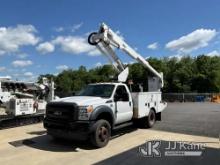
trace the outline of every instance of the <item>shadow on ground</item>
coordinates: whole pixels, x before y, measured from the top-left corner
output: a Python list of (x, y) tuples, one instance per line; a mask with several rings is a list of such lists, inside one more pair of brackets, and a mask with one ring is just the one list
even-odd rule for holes
[(36, 131), (28, 132), (28, 134), (33, 135), (42, 135), (46, 134), (46, 130), (42, 130), (44, 131)]
[(161, 156), (156, 158), (157, 157), (144, 157), (139, 151), (139, 147), (145, 148), (146, 145), (144, 144), (141, 145), (121, 153), (96, 163), (95, 165), (110, 165), (115, 164), (136, 165), (144, 165), (148, 164), (153, 165), (162, 165), (160, 164), (167, 165), (175, 165), (179, 164), (184, 165), (192, 164), (205, 165), (211, 165), (209, 164), (215, 165), (219, 165), (220, 159), (220, 150), (218, 149), (210, 148), (206, 147), (203, 151), (202, 149), (202, 155), (200, 156), (165, 156), (164, 151), (165, 153), (165, 148), (168, 147), (169, 143), (168, 141), (161, 141), (161, 144), (159, 148), (161, 153)]
[[(59, 152), (78, 152), (78, 148), (86, 150), (91, 150), (96, 149), (87, 141), (75, 141), (65, 140), (59, 139), (61, 140), (55, 140), (51, 137), (48, 135), (46, 135), (46, 131), (37, 131), (33, 132), (28, 132), (28, 134), (36, 135), (40, 135), (32, 138), (16, 141), (10, 142), (8, 143), (15, 147), (26, 146), (37, 149), (46, 151)], [(112, 132), (112, 139), (122, 136), (126, 134), (134, 131), (137, 130), (135, 127), (131, 126), (120, 129), (119, 129)]]

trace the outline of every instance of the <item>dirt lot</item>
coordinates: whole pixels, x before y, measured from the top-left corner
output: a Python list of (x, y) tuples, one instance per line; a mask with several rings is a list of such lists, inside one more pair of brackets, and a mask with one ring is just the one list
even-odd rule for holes
[[(0, 164), (8, 165), (17, 164), (15, 165), (46, 164), (64, 164), (66, 165), (71, 164), (75, 165), (94, 164), (154, 164), (214, 164), (219, 165), (220, 159), (220, 145), (219, 141), (220, 123), (220, 104), (202, 103), (170, 103), (168, 107), (164, 112), (162, 116), (162, 121), (157, 123), (153, 129), (137, 129), (133, 127), (129, 127), (114, 132), (111, 140), (107, 147), (100, 149), (95, 149), (85, 142), (73, 142), (69, 141), (57, 142), (53, 141), (46, 133), (41, 123), (32, 125), (14, 128), (4, 130), (0, 130)], [(150, 141), (153, 140), (161, 140), (161, 153), (170, 141), (184, 141), (196, 143), (205, 143), (205, 147), (202, 152), (202, 156), (171, 156), (167, 157), (162, 154), (161, 157), (145, 157), (139, 153), (139, 148), (140, 146), (144, 147), (146, 141)]]

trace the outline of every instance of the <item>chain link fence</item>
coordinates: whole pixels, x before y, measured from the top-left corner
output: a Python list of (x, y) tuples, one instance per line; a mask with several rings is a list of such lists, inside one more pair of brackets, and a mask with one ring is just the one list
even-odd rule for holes
[(213, 96), (218, 95), (220, 94), (220, 93), (163, 93), (162, 96), (163, 100), (167, 101), (168, 102), (203, 102), (207, 101), (205, 102), (210, 102), (212, 100)]

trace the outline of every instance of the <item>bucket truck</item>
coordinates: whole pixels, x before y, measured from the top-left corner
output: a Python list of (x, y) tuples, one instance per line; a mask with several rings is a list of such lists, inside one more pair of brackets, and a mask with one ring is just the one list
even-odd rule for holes
[[(48, 134), (55, 138), (63, 138), (74, 139), (89, 140), (95, 147), (104, 147), (109, 141), (112, 130), (125, 126), (129, 123), (137, 122), (140, 126), (148, 128), (153, 127), (156, 121), (157, 120), (161, 120), (161, 112), (166, 108), (167, 103), (162, 101), (160, 89), (163, 87), (163, 74), (158, 72), (140, 55), (106, 25), (103, 23), (100, 27), (98, 32), (91, 33), (88, 38), (89, 44), (96, 46), (99, 51), (107, 57), (118, 72), (118, 82), (109, 82), (90, 84), (76, 96), (68, 97), (53, 101), (47, 104), (46, 111), (46, 116), (44, 120), (44, 126), (47, 130)], [(115, 52), (115, 48), (124, 52), (148, 69), (155, 76), (148, 78), (148, 92), (131, 92), (125, 82), (126, 82), (129, 73), (129, 69), (125, 67)]]
[(35, 120), (38, 121), (44, 117), (47, 102), (51, 101), (55, 99), (54, 94), (54, 83), (51, 79), (50, 83), (47, 78), (42, 78), (43, 82), (41, 84), (29, 82), (15, 81), (14, 81), (10, 79), (2, 79), (4, 78), (0, 79), (0, 106), (2, 106), (1, 110), (0, 119), (0, 129), (19, 125), (22, 125), (23, 123), (28, 124), (28, 122), (32, 123), (34, 119)]
[[(47, 78), (43, 77), (42, 79), (42, 83), (41, 84), (37, 83), (25, 83), (23, 89), (17, 90), (13, 90), (11, 98), (6, 104), (6, 113), (9, 115), (17, 116), (26, 115), (30, 115), (35, 114), (40, 112), (43, 113), (45, 112), (47, 102), (49, 102), (55, 99), (54, 94), (54, 83), (53, 81), (49, 82)], [(12, 85), (14, 83), (18, 85), (18, 82), (7, 82)]]

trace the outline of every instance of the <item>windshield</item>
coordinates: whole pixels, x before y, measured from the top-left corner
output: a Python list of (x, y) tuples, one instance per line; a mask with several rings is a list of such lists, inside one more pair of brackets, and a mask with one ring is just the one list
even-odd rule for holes
[(76, 95), (80, 96), (89, 96), (104, 97), (109, 98), (111, 96), (114, 89), (114, 85), (106, 84), (99, 84), (95, 85), (88, 85), (86, 88), (79, 92), (80, 93)]

